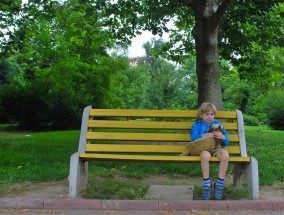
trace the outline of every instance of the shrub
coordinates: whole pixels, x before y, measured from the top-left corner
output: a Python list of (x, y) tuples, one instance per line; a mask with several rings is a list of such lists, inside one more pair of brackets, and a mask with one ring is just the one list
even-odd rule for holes
[(272, 90), (267, 93), (267, 96), (264, 96), (261, 100), (258, 108), (263, 113), (259, 113), (265, 115), (266, 115), (268, 120), (268, 125), (273, 129), (280, 130), (284, 130), (284, 120), (283, 122), (284, 114), (284, 88), (283, 88), (276, 90)]
[(69, 85), (64, 85), (64, 84), (53, 87), (54, 84), (48, 80), (38, 80), (31, 82), (26, 82), (23, 86), (17, 82), (13, 82), (10, 84), (3, 87), (0, 93), (0, 101), (3, 111), (1, 114), (9, 119), (14, 121), (21, 127), (25, 129), (37, 129), (35, 130), (53, 129), (79, 128), (81, 119), (82, 103), (83, 96), (79, 99), (80, 94), (76, 94)]
[(256, 92), (256, 90), (251, 84), (246, 81), (238, 80), (234, 80), (233, 82), (236, 84), (231, 84), (231, 80), (228, 84), (228, 85), (224, 91), (224, 102), (225, 100), (224, 107), (225, 109), (230, 110), (238, 109), (244, 113), (249, 113), (249, 114), (253, 113), (252, 109), (252, 105), (254, 100), (256, 96), (255, 90)]
[(258, 126), (260, 124), (260, 120), (256, 117), (251, 115), (244, 114), (243, 117), (244, 117), (244, 121), (245, 125), (254, 126)]

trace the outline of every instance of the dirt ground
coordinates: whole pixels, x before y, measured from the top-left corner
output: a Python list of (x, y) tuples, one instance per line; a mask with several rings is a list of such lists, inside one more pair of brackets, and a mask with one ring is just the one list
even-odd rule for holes
[[(8, 190), (6, 194), (1, 197), (8, 198), (17, 198), (40, 199), (68, 199), (68, 179), (62, 181), (56, 182), (47, 182), (35, 184), (36, 183), (29, 183), (18, 185), (16, 185)], [(165, 176), (155, 176), (143, 179), (143, 183), (147, 184), (168, 185), (183, 185), (187, 184), (194, 185), (200, 184), (200, 179), (194, 179), (190, 178), (190, 183), (188, 178), (169, 178)], [(271, 200), (284, 200), (284, 183), (271, 186), (265, 186), (260, 188), (260, 199)], [(125, 178), (120, 177), (116, 177), (115, 180), (120, 181), (130, 181), (134, 182), (141, 183), (141, 180)], [(226, 179), (227, 183), (231, 183), (231, 179)]]

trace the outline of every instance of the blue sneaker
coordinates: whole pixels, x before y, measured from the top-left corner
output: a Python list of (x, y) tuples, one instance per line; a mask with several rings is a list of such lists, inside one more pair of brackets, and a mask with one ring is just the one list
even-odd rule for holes
[(209, 200), (211, 195), (210, 191), (211, 193), (211, 186), (203, 186), (203, 190), (202, 197), (203, 200)]
[(223, 194), (223, 186), (217, 185), (216, 186), (216, 182), (214, 185), (215, 193), (214, 193), (216, 201), (217, 200), (222, 200)]

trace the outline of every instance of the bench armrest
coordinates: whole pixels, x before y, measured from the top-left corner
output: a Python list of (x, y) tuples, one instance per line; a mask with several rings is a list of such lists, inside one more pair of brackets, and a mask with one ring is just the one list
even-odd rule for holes
[(247, 157), (246, 141), (245, 137), (244, 124), (243, 115), (241, 111), (237, 110), (236, 109), (237, 115), (238, 126), (239, 140), (240, 147), (241, 153), (240, 151), (241, 157)]
[(83, 112), (81, 128), (80, 136), (80, 140), (78, 150), (78, 152), (83, 153), (85, 152), (86, 145), (87, 139), (86, 141), (86, 137), (88, 130), (89, 113), (89, 112), (92, 107), (91, 105), (86, 107), (85, 107)]

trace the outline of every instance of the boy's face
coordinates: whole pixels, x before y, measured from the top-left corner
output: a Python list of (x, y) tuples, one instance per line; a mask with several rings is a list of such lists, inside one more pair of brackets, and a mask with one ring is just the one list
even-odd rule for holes
[(210, 111), (204, 113), (200, 115), (200, 116), (204, 122), (205, 124), (209, 124), (212, 123), (212, 122), (214, 119), (215, 114), (214, 113), (211, 109)]

